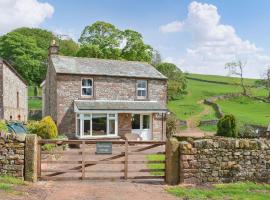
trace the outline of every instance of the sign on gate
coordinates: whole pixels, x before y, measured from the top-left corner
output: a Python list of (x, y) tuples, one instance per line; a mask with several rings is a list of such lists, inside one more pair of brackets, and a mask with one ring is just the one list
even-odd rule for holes
[(96, 145), (96, 154), (112, 154), (112, 142), (97, 142)]

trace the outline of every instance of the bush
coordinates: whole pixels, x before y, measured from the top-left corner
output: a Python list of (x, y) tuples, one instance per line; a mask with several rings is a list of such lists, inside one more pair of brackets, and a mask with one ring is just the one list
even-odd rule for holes
[(0, 120), (0, 132), (6, 132), (4, 133), (8, 132), (8, 128), (4, 120)]
[(218, 136), (233, 137), (237, 137), (238, 135), (237, 127), (236, 122), (236, 120), (234, 116), (232, 115), (226, 115), (220, 119), (217, 125), (217, 134)]
[(170, 115), (167, 120), (166, 125), (166, 137), (169, 138), (173, 135), (176, 134), (177, 126), (177, 121), (175, 116), (174, 115)]
[(39, 136), (44, 139), (52, 139), (57, 138), (58, 134), (57, 126), (56, 125), (52, 118), (49, 116), (45, 116), (40, 122), (36, 121), (32, 121), (28, 123), (27, 127), (29, 132), (33, 134), (37, 134)]
[(242, 138), (258, 138), (259, 136), (256, 130), (257, 129), (249, 125), (239, 124), (238, 125), (239, 137)]

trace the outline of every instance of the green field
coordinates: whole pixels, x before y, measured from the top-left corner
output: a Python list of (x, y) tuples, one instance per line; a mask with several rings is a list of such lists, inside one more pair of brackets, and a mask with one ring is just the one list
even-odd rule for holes
[[(31, 109), (42, 109), (42, 100), (36, 99), (29, 99), (28, 104), (28, 108)], [(28, 95), (29, 97), (33, 97), (34, 95), (34, 86), (29, 86), (28, 89)], [(38, 96), (41, 96), (41, 88), (39, 88), (38, 91)]]
[[(193, 78), (201, 79), (202, 81), (198, 80), (194, 80), (188, 79), (187, 90), (188, 94), (183, 97), (176, 100), (170, 101), (168, 104), (170, 111), (175, 113), (178, 118), (184, 120), (188, 119), (192, 117), (196, 120), (203, 120), (216, 119), (215, 113), (212, 107), (202, 104), (203, 99), (206, 99), (214, 96), (223, 95), (231, 93), (241, 93), (241, 88), (238, 83), (240, 82), (239, 78), (235, 78), (219, 76), (207, 75), (189, 74), (186, 76)], [(218, 102), (221, 106), (222, 110), (226, 113), (230, 113), (235, 115), (239, 121), (246, 123), (250, 123), (256, 125), (262, 125), (266, 126), (270, 121), (270, 107), (269, 103), (265, 103), (247, 98), (242, 98), (238, 99), (235, 99), (219, 101)], [(251, 94), (254, 96), (265, 97), (267, 96), (267, 92), (265, 89), (261, 88), (250, 87), (249, 89)], [(251, 86), (254, 86), (256, 79), (245, 79), (246, 83)], [(207, 81), (215, 81), (224, 82), (229, 84), (216, 83), (210, 82), (204, 82)]]
[(268, 184), (259, 184), (248, 182), (244, 183), (240, 183), (222, 184), (216, 184), (207, 188), (188, 187), (181, 186), (173, 187), (168, 188), (167, 191), (175, 196), (179, 197), (179, 199), (202, 200), (212, 199), (223, 200), (268, 200), (270, 196), (270, 185)]

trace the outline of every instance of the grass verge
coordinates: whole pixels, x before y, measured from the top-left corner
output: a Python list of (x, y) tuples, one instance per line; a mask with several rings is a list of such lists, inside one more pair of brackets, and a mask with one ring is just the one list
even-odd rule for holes
[[(151, 155), (147, 155), (146, 158), (149, 161), (165, 161), (165, 155), (159, 154), (149, 154)], [(163, 163), (159, 163), (155, 164), (147, 164), (148, 169), (165, 169), (165, 164)], [(158, 176), (164, 176), (164, 172), (162, 171), (160, 172), (150, 172), (151, 175)]]
[(203, 131), (216, 133), (217, 131), (217, 125), (202, 125), (198, 127), (200, 128), (199, 129)]
[(225, 200), (229, 199), (232, 200), (268, 200), (270, 196), (270, 185), (268, 184), (259, 184), (248, 182), (244, 183), (240, 183), (220, 184), (216, 184), (209, 188), (184, 187), (171, 187), (167, 189), (167, 192), (176, 196), (182, 199), (191, 199), (202, 200), (206, 199)]
[(23, 180), (21, 179), (10, 176), (0, 176), (0, 190), (2, 190), (6, 192), (11, 192), (13, 191), (13, 187), (17, 185), (23, 185), (25, 184)]

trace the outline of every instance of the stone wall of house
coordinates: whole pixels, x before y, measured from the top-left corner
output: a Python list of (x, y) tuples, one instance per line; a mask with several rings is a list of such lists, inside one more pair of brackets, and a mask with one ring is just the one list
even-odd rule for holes
[(0, 58), (0, 119), (3, 119), (4, 117), (3, 101), (3, 62)]
[(0, 136), (0, 175), (7, 175), (5, 174), (11, 175), (17, 177), (23, 177), (24, 175), (24, 163), (25, 155), (24, 157), (25, 141), (25, 137), (20, 136), (12, 134), (8, 134), (4, 136)]
[(3, 97), (2, 97), (3, 113), (2, 118), (8, 120), (13, 119), (11, 120), (16, 120), (27, 121), (28, 113), (28, 101), (27, 97), (28, 95), (27, 86), (16, 74), (13, 70), (4, 63), (2, 65), (2, 93)]
[[(57, 74), (57, 105), (53, 107), (57, 108), (57, 123), (60, 133), (64, 133), (69, 137), (74, 137), (75, 129), (75, 122), (74, 103), (73, 105), (74, 100), (82, 99), (91, 100), (128, 100), (132, 101), (137, 100), (135, 91), (136, 87), (136, 80), (138, 79), (132, 78), (117, 77), (97, 76), (87, 76)], [(154, 100), (166, 104), (167, 99), (167, 84), (165, 80), (148, 80), (148, 100)], [(81, 97), (81, 78), (93, 78), (93, 86), (94, 90), (92, 98), (85, 98)]]
[(162, 140), (162, 141), (166, 140), (166, 118), (165, 120), (166, 116), (164, 114), (162, 119), (162, 115), (161, 115), (154, 113), (152, 116), (152, 126), (153, 140)]
[(124, 138), (125, 134), (130, 134), (132, 130), (131, 118), (131, 114), (129, 113), (119, 113), (118, 116), (118, 132), (120, 137)]
[(180, 157), (179, 161), (180, 167), (180, 183), (188, 183), (196, 184), (218, 182), (224, 182), (222, 183), (230, 182), (243, 181), (270, 182), (270, 140), (262, 139), (238, 139), (215, 137), (214, 138), (204, 139), (193, 139), (186, 140), (181, 139), (179, 147), (179, 151)]

